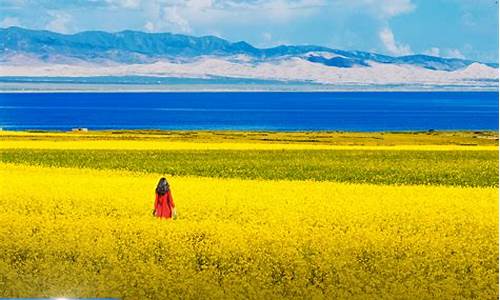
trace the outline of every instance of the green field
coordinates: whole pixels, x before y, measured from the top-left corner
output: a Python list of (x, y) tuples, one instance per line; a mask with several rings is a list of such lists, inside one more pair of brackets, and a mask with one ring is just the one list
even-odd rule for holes
[(18, 163), (35, 165), (100, 169), (116, 169), (152, 173), (159, 173), (173, 175), (192, 175), (209, 177), (261, 179), (283, 179), (333, 181), (357, 183), (390, 184), (422, 184), (468, 186), (498, 186), (498, 151), (453, 151), (357, 150), (174, 150), (170, 151), (150, 150), (59, 150), (9, 149), (0, 151), (0, 161), (10, 163)]
[(0, 132), (0, 141), (5, 140), (44, 140), (67, 141), (110, 140), (125, 140), (178, 141), (203, 143), (207, 142), (214, 143), (236, 143), (240, 142), (309, 144), (324, 145), (370, 145), (374, 146), (415, 145), (498, 145), (498, 132), (492, 131), (432, 131), (410, 132), (348, 132), (332, 131), (310, 132), (273, 132), (257, 131), (253, 132), (241, 131), (175, 131), (153, 130), (110, 130), (108, 131), (68, 132), (51, 132), (39, 131), (19, 132), (12, 132), (6, 131)]

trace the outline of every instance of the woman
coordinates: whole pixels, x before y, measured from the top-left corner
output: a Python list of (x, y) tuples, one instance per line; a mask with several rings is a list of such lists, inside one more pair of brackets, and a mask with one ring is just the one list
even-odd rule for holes
[(161, 178), (156, 188), (155, 197), (155, 202), (154, 206), (153, 215), (159, 218), (166, 218), (164, 219), (172, 218), (176, 219), (176, 211), (169, 185), (166, 178)]

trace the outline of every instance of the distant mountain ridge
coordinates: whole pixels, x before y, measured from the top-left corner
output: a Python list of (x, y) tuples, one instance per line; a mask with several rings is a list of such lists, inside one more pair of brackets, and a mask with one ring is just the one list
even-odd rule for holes
[(0, 83), (45, 82), (49, 79), (55, 82), (124, 82), (149, 85), (152, 81), (166, 86), (176, 82), (232, 85), (239, 83), (243, 85), (260, 84), (309, 84), (352, 89), (398, 89), (408, 87), (412, 89), (437, 89), (498, 90), (498, 64), (454, 58), (444, 58), (418, 54), (396, 57), (361, 51), (348, 51), (313, 45), (285, 45), (269, 48), (257, 48), (244, 41), (232, 42), (213, 36), (196, 37), (169, 33), (148, 33), (128, 30), (114, 33), (90, 31), (68, 35), (52, 32), (11, 27), (0, 30)]
[[(317, 55), (309, 55), (305, 58), (312, 62), (335, 67), (348, 68), (354, 66), (368, 66), (367, 61), (391, 64), (405, 64), (417, 66), (432, 70), (453, 71), (467, 67), (477, 61), (452, 58), (444, 58), (425, 55), (414, 55), (395, 57), (360, 51), (347, 51), (312, 45), (300, 46), (280, 46), (263, 49), (257, 48), (243, 41), (232, 43), (226, 40), (213, 36), (194, 37), (186, 35), (167, 33), (148, 33), (128, 30), (115, 33), (111, 33), (100, 31), (87, 31), (69, 35), (46, 31), (24, 29), (18, 27), (0, 28), (0, 56), (5, 56), (22, 53), (31, 55), (44, 60), (56, 55), (97, 62), (101, 60), (112, 61), (123, 63), (150, 63), (159, 59), (164, 58), (172, 60), (210, 55), (211, 56), (228, 57), (238, 55), (244, 55), (255, 61), (274, 59), (286, 56), (303, 56), (309, 53), (321, 52), (335, 57), (327, 58)], [(483, 63), (488, 66), (498, 68), (498, 63)]]

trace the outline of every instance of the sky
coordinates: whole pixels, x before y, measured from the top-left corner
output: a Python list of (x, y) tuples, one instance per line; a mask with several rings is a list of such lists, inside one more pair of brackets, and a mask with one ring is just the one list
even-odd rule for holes
[(466, 58), (486, 62), (498, 62), (498, 3), (494, 0), (266, 0), (70, 0), (0, 0), (0, 27), (18, 26), (33, 29), (43, 29), (63, 33), (72, 33), (89, 30), (101, 30), (113, 32), (125, 30), (137, 30), (149, 32), (169, 32), (187, 34), (196, 36), (213, 35), (235, 42), (243, 40), (261, 48), (287, 44), (301, 45), (306, 44), (320, 45), (338, 49), (367, 51), (396, 56), (415, 54), (425, 54), (444, 57)]

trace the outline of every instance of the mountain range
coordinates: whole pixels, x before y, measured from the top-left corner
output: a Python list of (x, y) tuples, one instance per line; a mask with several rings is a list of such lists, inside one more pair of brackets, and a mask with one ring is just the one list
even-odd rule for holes
[(271, 80), (281, 82), (299, 82), (326, 85), (349, 85), (363, 87), (373, 85), (451, 86), (459, 87), (498, 88), (498, 63), (484, 62), (454, 58), (445, 58), (426, 55), (391, 56), (361, 51), (348, 51), (313, 45), (283, 45), (266, 49), (257, 48), (244, 41), (232, 42), (213, 36), (196, 37), (169, 33), (148, 33), (128, 30), (114, 33), (98, 31), (88, 31), (69, 35), (46, 31), (11, 27), (0, 29), (0, 77), (16, 78), (65, 77), (114, 77), (203, 78), (216, 81), (222, 78), (238, 78), (257, 80)]

